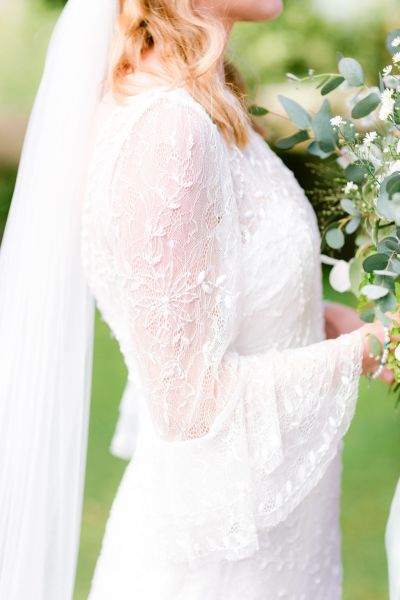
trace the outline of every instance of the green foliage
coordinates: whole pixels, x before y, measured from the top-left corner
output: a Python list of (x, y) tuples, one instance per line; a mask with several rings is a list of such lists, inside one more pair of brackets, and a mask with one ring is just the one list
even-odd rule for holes
[(346, 79), (342, 76), (335, 76), (328, 78), (327, 82), (321, 87), (321, 95), (326, 95), (333, 91), (342, 84), (345, 80)]
[(296, 133), (286, 138), (279, 139), (276, 143), (276, 147), (283, 150), (287, 150), (292, 148), (299, 143), (300, 143), (309, 139), (309, 133), (305, 130), (301, 130)]
[(333, 128), (330, 122), (331, 116), (329, 101), (325, 99), (319, 111), (312, 117), (311, 124), (313, 130), (315, 143), (317, 143), (322, 152), (329, 154), (334, 151), (337, 144), (338, 139), (336, 131)]
[(0, 242), (1, 240), (5, 225), (13, 191), (15, 183), (16, 177), (16, 173), (14, 169), (13, 168), (0, 168)]
[(269, 111), (263, 107), (255, 105), (251, 105), (248, 110), (249, 110), (249, 113), (254, 116), (263, 116), (269, 113)]
[(356, 160), (345, 168), (345, 175), (347, 180), (355, 183), (360, 184), (364, 183), (370, 172), (375, 170), (373, 164), (368, 161)]
[(376, 109), (379, 105), (381, 101), (380, 97), (374, 91), (361, 100), (353, 107), (352, 112), (352, 117), (356, 119), (362, 118), (368, 115)]
[(296, 102), (289, 98), (282, 95), (278, 95), (279, 99), (289, 117), (293, 122), (296, 125), (301, 129), (306, 129), (311, 125), (311, 120), (310, 116), (306, 110)]
[(290, 72), (305, 76), (311, 66), (317, 72), (330, 73), (336, 69), (335, 51), (339, 48), (344, 56), (356, 56), (363, 66), (366, 80), (372, 79), (387, 60), (387, 52), (382, 42), (394, 16), (389, 11), (385, 11), (386, 1), (382, 1), (380, 13), (371, 13), (370, 20), (364, 10), (361, 19), (345, 21), (339, 23), (326, 21), (315, 10), (311, 1), (303, 0), (300, 10), (298, 0), (286, 0), (283, 13), (278, 20), (267, 23), (240, 23), (234, 26), (230, 45), (232, 58), (244, 74), (252, 92), (260, 85), (282, 81), (283, 74)]
[(359, 87), (363, 85), (365, 80), (364, 73), (363, 69), (358, 61), (353, 58), (347, 57), (349, 58), (342, 58), (339, 60), (338, 67), (339, 71), (346, 80), (348, 84), (352, 87)]
[(331, 227), (326, 233), (326, 240), (329, 246), (334, 249), (339, 249), (344, 246), (345, 238), (343, 232), (338, 228), (334, 227)]
[[(351, 279), (349, 264), (346, 278), (341, 276), (343, 269), (335, 273), (338, 287), (349, 287), (359, 299), (358, 309), (363, 320), (370, 321), (380, 319), (387, 327), (392, 325), (389, 313), (399, 310), (399, 288), (395, 285), (400, 283), (400, 173), (397, 169), (400, 157), (400, 67), (397, 55), (393, 57), (392, 64), (379, 72), (379, 93), (370, 90), (365, 81), (364, 71), (358, 60), (338, 54), (338, 70), (340, 74), (330, 73), (315, 74), (314, 70), (310, 69), (307, 77), (300, 78), (290, 73), (290, 79), (300, 82), (311, 81), (324, 97), (345, 82), (350, 90), (355, 88), (356, 92), (350, 100), (353, 119), (365, 118), (380, 107), (379, 113), (372, 122), (375, 128), (363, 136), (357, 132), (353, 122), (339, 115), (332, 118), (329, 101), (325, 98), (319, 110), (311, 116), (296, 102), (283, 96), (278, 96), (288, 116), (301, 130), (293, 135), (278, 142), (279, 148), (290, 148), (300, 141), (312, 139), (307, 151), (325, 160), (332, 155), (339, 155), (347, 183), (342, 189), (345, 198), (333, 197), (345, 214), (328, 223), (321, 238), (321, 252), (327, 246), (333, 250), (339, 250), (345, 246), (345, 234), (350, 235), (361, 229), (357, 244), (358, 248), (351, 260), (357, 264), (357, 287)], [(400, 362), (391, 358), (388, 365), (393, 371), (400, 405)], [(394, 48), (400, 48), (400, 37), (392, 33), (387, 36), (387, 42)], [(360, 91), (366, 92), (360, 100)], [(361, 270), (358, 264), (362, 256)]]

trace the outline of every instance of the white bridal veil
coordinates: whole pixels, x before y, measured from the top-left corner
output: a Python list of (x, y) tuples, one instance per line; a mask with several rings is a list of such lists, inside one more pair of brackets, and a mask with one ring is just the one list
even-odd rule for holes
[[(56, 26), (49, 47), (44, 73), (29, 122), (10, 213), (0, 253), (0, 599), (5, 600), (68, 600), (72, 598), (79, 538), (86, 454), (92, 356), (94, 303), (85, 283), (80, 254), (80, 211), (89, 153), (93, 139), (94, 119), (107, 66), (109, 45), (118, 7), (118, 0), (69, 0)], [(396, 531), (398, 505), (394, 503), (387, 541), (391, 573), (391, 600), (400, 600), (399, 584), (394, 579), (400, 568), (398, 564), (400, 536)]]
[(79, 539), (86, 453), (91, 373), (94, 305), (86, 286), (80, 258), (80, 207), (94, 125), (95, 110), (100, 97), (108, 60), (108, 51), (117, 12), (117, 0), (69, 0), (55, 28), (49, 47), (44, 71), (27, 130), (14, 194), (0, 255), (0, 599), (5, 600), (71, 600)]

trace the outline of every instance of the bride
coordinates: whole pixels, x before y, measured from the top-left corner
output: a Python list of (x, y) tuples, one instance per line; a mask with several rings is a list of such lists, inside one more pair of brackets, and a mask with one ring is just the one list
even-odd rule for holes
[[(129, 372), (126, 394), (137, 409), (138, 424), (133, 453), (113, 503), (89, 595), (89, 600), (273, 600), (338, 600), (341, 596), (339, 508), (342, 439), (353, 418), (360, 376), (377, 369), (368, 351), (370, 333), (384, 342), (388, 335), (380, 321), (365, 325), (351, 309), (322, 302), (320, 239), (315, 213), (294, 177), (265, 142), (246, 110), (245, 97), (224, 54), (234, 22), (270, 20), (281, 12), (280, 0), (121, 0), (69, 0), (53, 34), (40, 89), (31, 116), (0, 259), (0, 374), (1, 378), (0, 435), (0, 597), (9, 600), (68, 600), (72, 598), (81, 513), (90, 386), (94, 300), (118, 341)], [(390, 382), (390, 372), (382, 365), (377, 376)]]

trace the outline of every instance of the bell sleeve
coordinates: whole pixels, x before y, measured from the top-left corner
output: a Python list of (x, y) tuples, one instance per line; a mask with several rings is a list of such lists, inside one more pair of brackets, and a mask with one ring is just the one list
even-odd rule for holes
[(284, 520), (318, 482), (337, 453), (354, 413), (362, 362), (363, 338), (359, 330), (303, 347), (241, 355), (233, 349), (240, 321), (240, 237), (237, 207), (224, 143), (214, 123), (201, 108), (163, 98), (153, 102), (133, 125), (122, 148), (114, 171), (112, 201), (115, 265), (122, 277), (123, 312), (143, 391), (151, 433), (134, 454), (136, 490), (128, 509), (140, 515), (134, 536), (140, 539), (141, 551), (160, 559), (179, 561), (209, 560), (217, 557), (235, 560), (251, 555), (258, 547), (258, 532)]

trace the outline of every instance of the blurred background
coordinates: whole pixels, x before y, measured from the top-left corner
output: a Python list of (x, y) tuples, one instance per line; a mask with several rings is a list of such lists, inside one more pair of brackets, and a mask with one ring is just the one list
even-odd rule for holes
[[(377, 72), (389, 62), (384, 40), (387, 32), (400, 26), (400, 9), (397, 0), (285, 0), (285, 11), (275, 22), (262, 24), (240, 23), (233, 29), (229, 55), (243, 73), (253, 101), (283, 113), (277, 101), (277, 93), (288, 95), (305, 104), (316, 103), (315, 93), (307, 86), (298, 89), (285, 78), (288, 71), (304, 77), (310, 67), (317, 71), (336, 72), (336, 51), (357, 58), (363, 65), (370, 85), (377, 84)], [(391, 498), (400, 469), (400, 416), (383, 383), (362, 381), (356, 417), (345, 440), (342, 505), (342, 522), (345, 600), (383, 600), (387, 598), (386, 567), (384, 548), (384, 529)], [(52, 29), (63, 4), (61, 0), (0, 0), (0, 238), (3, 231), (12, 194), (25, 128), (42, 70), (46, 48)], [(104, 322), (97, 315), (93, 388), (83, 522), (75, 599), (84, 600), (87, 595), (111, 503), (127, 462), (111, 456), (109, 447), (118, 416), (119, 403), (125, 383), (126, 372), (116, 344)], [(281, 155), (307, 191), (312, 189), (310, 158), (301, 148)], [(269, 142), (286, 132), (282, 125), (283, 120), (269, 115), (263, 121), (270, 133)], [(348, 294), (337, 294), (330, 287), (324, 270), (325, 298), (354, 305), (354, 298)]]

